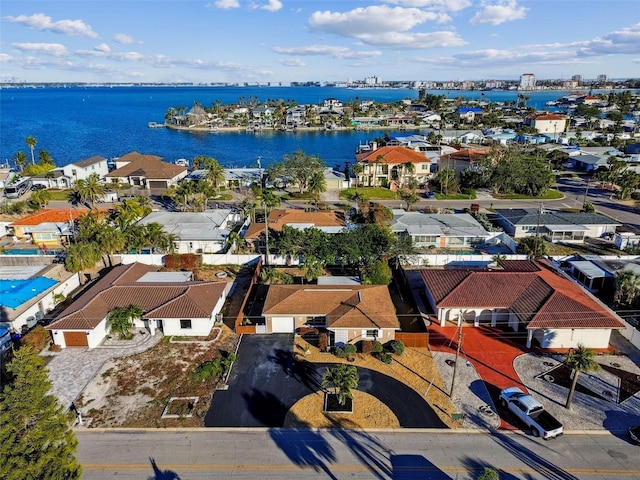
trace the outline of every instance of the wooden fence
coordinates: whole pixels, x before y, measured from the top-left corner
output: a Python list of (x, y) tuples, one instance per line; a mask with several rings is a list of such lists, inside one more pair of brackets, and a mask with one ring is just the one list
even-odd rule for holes
[(262, 268), (262, 262), (260, 258), (255, 270), (250, 284), (244, 298), (242, 303), (237, 317), (235, 321), (235, 332), (239, 334), (256, 334), (256, 329), (255, 325), (243, 325), (244, 315), (244, 311), (247, 302), (252, 291), (253, 287), (257, 282)]
[(395, 339), (401, 341), (408, 347), (428, 347), (429, 341), (429, 336), (428, 332), (395, 332)]

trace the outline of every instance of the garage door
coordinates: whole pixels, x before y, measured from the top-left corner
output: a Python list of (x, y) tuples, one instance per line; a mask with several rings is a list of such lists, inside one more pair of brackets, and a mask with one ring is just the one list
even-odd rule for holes
[(149, 181), (148, 185), (149, 187), (150, 188), (155, 189), (168, 188), (167, 186), (167, 182), (165, 181)]
[(294, 317), (272, 317), (271, 322), (272, 329), (272, 333), (294, 333)]
[(88, 346), (88, 341), (86, 333), (84, 331), (80, 332), (68, 332), (64, 332), (65, 343), (67, 347), (80, 346)]

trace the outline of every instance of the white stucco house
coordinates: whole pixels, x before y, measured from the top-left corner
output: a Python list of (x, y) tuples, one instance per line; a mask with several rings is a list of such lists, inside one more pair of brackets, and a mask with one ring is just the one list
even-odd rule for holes
[(54, 344), (62, 348), (71, 347), (83, 347), (94, 348), (100, 345), (110, 331), (108, 319), (109, 313), (117, 307), (126, 308), (132, 305), (140, 307), (143, 312), (142, 317), (134, 321), (134, 327), (147, 329), (152, 336), (158, 329), (165, 335), (194, 336), (208, 336), (222, 308), (232, 284), (228, 282), (193, 281), (190, 272), (159, 272), (157, 267), (135, 263), (115, 267), (85, 292), (57, 317), (47, 328), (51, 333)]
[(107, 159), (101, 156), (93, 156), (77, 162), (74, 162), (62, 167), (56, 168), (44, 174), (35, 175), (31, 177), (33, 185), (42, 185), (48, 188), (52, 188), (63, 189), (70, 188), (79, 180), (86, 180), (91, 174), (97, 174), (102, 181), (109, 171)]

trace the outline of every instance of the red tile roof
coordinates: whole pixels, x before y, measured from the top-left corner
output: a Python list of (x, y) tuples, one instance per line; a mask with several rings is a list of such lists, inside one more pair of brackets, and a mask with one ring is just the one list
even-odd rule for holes
[(424, 154), (402, 146), (385, 146), (374, 150), (374, 151), (356, 155), (357, 162), (370, 163), (375, 163), (380, 156), (380, 164), (426, 163), (431, 162)]
[(263, 309), (262, 315), (326, 315), (328, 327), (353, 328), (399, 328), (399, 324), (393, 304), (387, 286), (361, 285), (337, 286), (333, 287), (313, 285), (302, 286), (298, 285), (270, 285)]
[[(589, 293), (551, 267), (546, 261), (542, 260), (530, 268), (526, 268), (520, 263), (511, 263), (518, 271), (447, 270), (427, 269), (421, 270), (421, 275), (426, 286), (439, 308), (505, 308), (512, 312), (531, 329), (589, 328), (618, 329), (625, 326), (613, 312)], [(502, 266), (508, 266), (511, 262), (502, 262)]]
[(43, 223), (57, 223), (68, 222), (84, 215), (91, 210), (86, 209), (43, 209), (11, 223), (10, 226), (20, 226), (39, 225)]
[(52, 323), (46, 328), (50, 330), (69, 330), (94, 329), (107, 315), (114, 308), (136, 305), (143, 309), (145, 317), (149, 316), (163, 318), (209, 318), (223, 294), (227, 283), (221, 282), (136, 283), (145, 273), (158, 271), (157, 267), (135, 263), (115, 267), (94, 285), (85, 292)]

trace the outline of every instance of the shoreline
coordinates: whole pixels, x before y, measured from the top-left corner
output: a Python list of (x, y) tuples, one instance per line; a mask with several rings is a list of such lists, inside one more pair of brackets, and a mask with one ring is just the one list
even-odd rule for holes
[(253, 130), (247, 130), (247, 127), (215, 127), (193, 126), (182, 126), (163, 124), (165, 128), (175, 130), (191, 132), (203, 132), (218, 133), (239, 132), (250, 133), (271, 132), (292, 133), (305, 132), (303, 133), (316, 132), (338, 132), (361, 131), (365, 132), (371, 130), (387, 130), (410, 131), (416, 131), (428, 129), (436, 130), (435, 128), (426, 125), (422, 126), (389, 126), (353, 127), (347, 127), (341, 126), (328, 129), (324, 127), (299, 127), (289, 130), (285, 130), (272, 127), (265, 127)]

